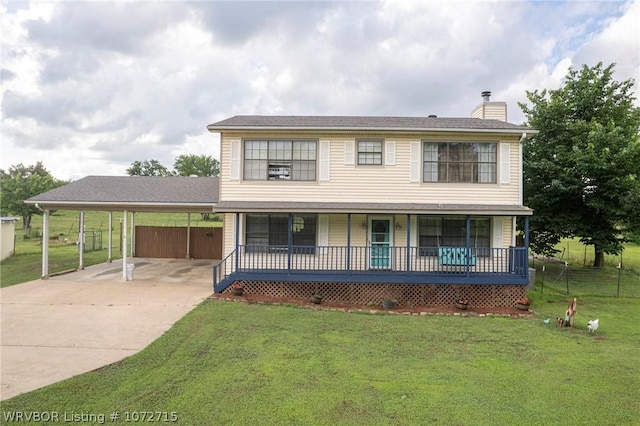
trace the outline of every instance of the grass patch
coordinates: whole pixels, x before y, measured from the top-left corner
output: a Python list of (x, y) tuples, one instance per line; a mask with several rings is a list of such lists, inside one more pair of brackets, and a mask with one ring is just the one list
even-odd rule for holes
[[(26, 233), (22, 230), (22, 220), (16, 223), (15, 255), (0, 262), (0, 288), (40, 278), (42, 274), (42, 220), (40, 216), (34, 216), (32, 223), (32, 229)], [(49, 254), (49, 272), (54, 273), (76, 268), (79, 260), (76, 244), (78, 237), (79, 211), (57, 211), (50, 215), (49, 226), (49, 238), (56, 238), (50, 241)], [(108, 259), (108, 212), (100, 212), (86, 211), (85, 216), (85, 231), (102, 231), (102, 250), (88, 251), (84, 253), (84, 265), (88, 266), (104, 262)], [(185, 213), (141, 213), (135, 213), (135, 224), (150, 226), (187, 226), (189, 216)], [(121, 231), (120, 224), (123, 217), (123, 212), (114, 212), (112, 218), (113, 227), (112, 236), (112, 259), (118, 259), (122, 257), (120, 250)], [(200, 214), (192, 214), (190, 223), (191, 227), (217, 227), (222, 226), (222, 222), (201, 220)]]
[[(559, 295), (531, 294), (531, 300), (540, 317), (528, 319), (353, 314), (282, 306), (248, 305), (207, 299), (145, 350), (123, 361), (2, 402), (4, 414), (12, 410), (105, 413), (131, 411), (176, 411), (179, 424), (335, 425), (340, 424), (512, 424), (630, 424), (636, 422), (640, 407), (640, 390), (635, 380), (640, 374), (636, 348), (640, 347), (640, 331), (636, 328), (639, 299), (585, 298), (579, 301), (575, 330), (543, 324), (542, 318), (559, 316), (569, 300)], [(586, 320), (597, 317), (602, 321), (597, 338), (586, 331)]]

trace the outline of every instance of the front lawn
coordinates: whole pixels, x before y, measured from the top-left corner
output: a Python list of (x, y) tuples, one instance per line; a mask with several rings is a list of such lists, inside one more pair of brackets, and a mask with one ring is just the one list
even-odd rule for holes
[[(640, 415), (639, 359), (640, 331), (637, 326), (640, 298), (579, 298), (575, 329), (557, 328), (552, 321), (544, 325), (543, 319), (562, 315), (568, 301), (567, 297), (531, 292), (532, 308), (540, 312), (537, 317), (522, 319), (498, 317), (424, 316), (349, 313), (284, 306), (252, 305), (208, 299), (145, 350), (121, 362), (3, 402), (3, 417), (8, 411), (48, 411), (102, 414), (120, 413), (118, 422), (125, 422), (125, 412), (176, 412), (179, 424), (202, 425), (225, 424), (279, 425), (283, 424), (326, 425), (379, 424), (505, 425), (560, 424), (605, 425), (634, 424)], [(586, 320), (599, 316), (601, 323), (597, 336), (588, 334)]]

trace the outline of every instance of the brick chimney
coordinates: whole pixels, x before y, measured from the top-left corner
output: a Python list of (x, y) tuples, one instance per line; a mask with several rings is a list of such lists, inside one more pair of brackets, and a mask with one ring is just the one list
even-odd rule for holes
[(481, 94), (483, 101), (480, 105), (476, 106), (472, 112), (472, 118), (491, 119), (499, 120), (505, 122), (507, 121), (507, 107), (506, 102), (498, 101), (490, 101), (491, 93), (490, 91), (483, 91)]

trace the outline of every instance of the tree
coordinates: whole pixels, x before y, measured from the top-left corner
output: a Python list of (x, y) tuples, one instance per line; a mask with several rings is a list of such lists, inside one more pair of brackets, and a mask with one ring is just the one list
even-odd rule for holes
[(220, 166), (219, 161), (210, 156), (202, 155), (199, 156), (191, 154), (192, 155), (181, 155), (177, 157), (174, 163), (174, 168), (177, 174), (181, 176), (191, 176), (193, 175), (201, 177), (210, 176), (218, 176), (220, 171)]
[(153, 160), (135, 161), (130, 166), (126, 171), (128, 175), (133, 176), (170, 176), (174, 174), (172, 172), (156, 160), (152, 159)]
[(527, 119), (527, 124), (540, 132), (523, 142), (525, 204), (535, 210), (530, 223), (532, 249), (544, 255), (558, 251), (553, 248), (564, 237), (578, 237), (585, 245), (593, 245), (595, 254), (594, 267), (604, 266), (604, 254), (617, 254), (622, 251), (625, 238), (624, 228), (638, 223), (640, 214), (633, 200), (637, 201), (640, 188), (640, 109), (634, 106), (633, 79), (620, 82), (613, 79), (615, 63), (603, 68), (602, 62), (591, 68), (585, 65), (578, 71), (570, 68), (563, 86), (557, 90), (526, 92), (530, 105), (519, 103)]
[(25, 204), (24, 200), (55, 188), (65, 183), (57, 180), (46, 170), (41, 162), (37, 162), (35, 165), (25, 166), (22, 164), (11, 166), (8, 171), (0, 170), (0, 203), (2, 214), (11, 214), (20, 215), (23, 220), (23, 230), (25, 231), (31, 228), (31, 220), (33, 215), (42, 215), (42, 211), (32, 205)]

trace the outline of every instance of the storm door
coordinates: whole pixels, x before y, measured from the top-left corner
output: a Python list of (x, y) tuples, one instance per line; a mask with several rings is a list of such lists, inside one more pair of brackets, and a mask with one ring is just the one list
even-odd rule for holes
[(392, 222), (391, 218), (370, 218), (369, 223), (370, 257), (370, 269), (391, 269), (391, 240), (392, 242), (391, 227)]

